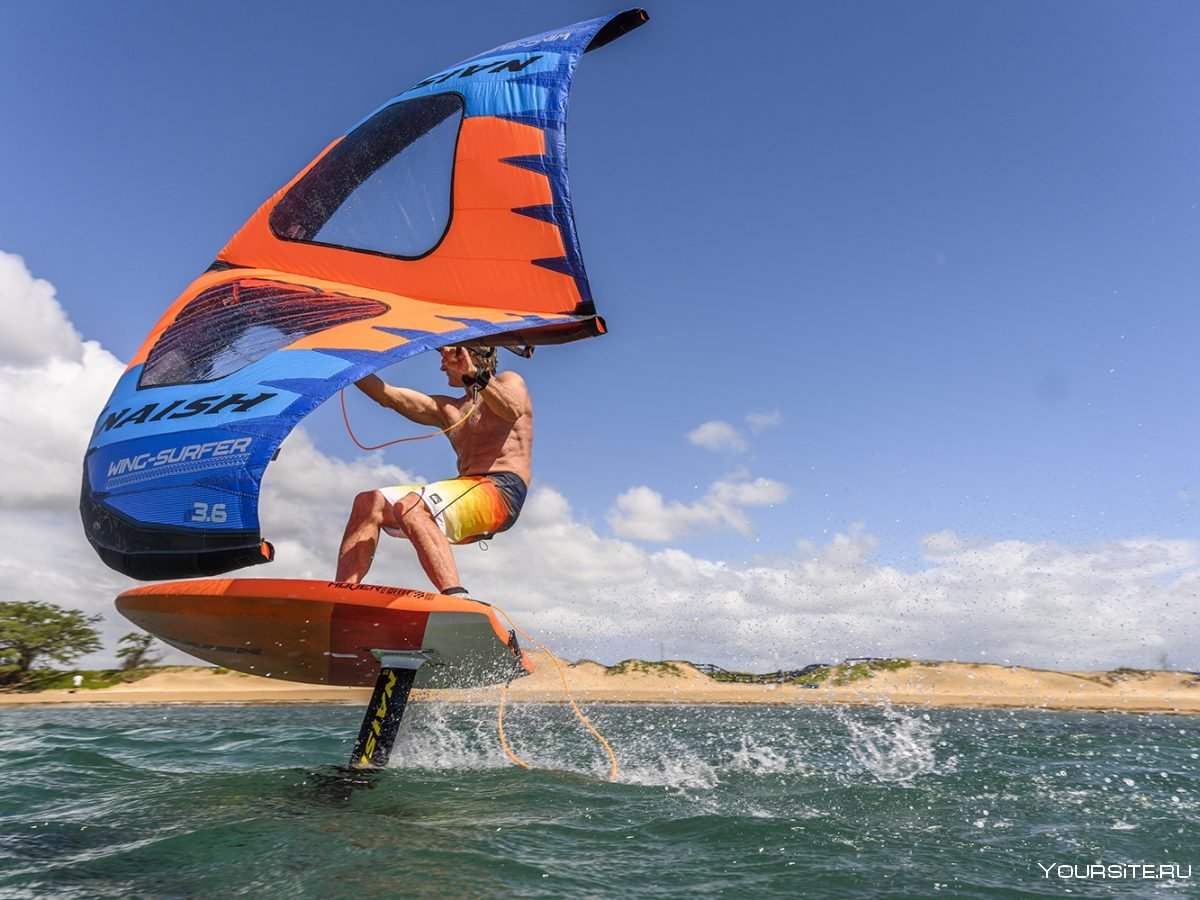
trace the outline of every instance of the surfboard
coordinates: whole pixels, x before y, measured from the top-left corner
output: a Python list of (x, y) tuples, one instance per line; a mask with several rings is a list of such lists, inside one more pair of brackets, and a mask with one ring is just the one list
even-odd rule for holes
[(374, 685), (383, 665), (416, 670), (412, 687), (469, 688), (501, 683), (533, 670), (511, 631), (504, 627), (493, 608), (480, 601), (395, 587), (288, 579), (203, 579), (155, 584), (130, 590), (117, 596), (116, 608), (134, 624), (188, 654), (234, 671), (303, 683), (351, 686)]

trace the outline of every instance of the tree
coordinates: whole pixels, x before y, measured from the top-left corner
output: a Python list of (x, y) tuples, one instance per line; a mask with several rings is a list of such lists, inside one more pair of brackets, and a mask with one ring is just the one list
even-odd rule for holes
[(121, 667), (124, 671), (151, 665), (161, 660), (161, 653), (151, 653), (151, 647), (156, 640), (153, 635), (143, 632), (132, 632), (121, 637), (118, 643), (120, 648), (116, 655), (121, 661)]
[(102, 618), (99, 614), (87, 615), (80, 611), (64, 609), (53, 604), (37, 601), (0, 601), (0, 683), (21, 681), (39, 657), (63, 663), (100, 648), (101, 644), (95, 625)]

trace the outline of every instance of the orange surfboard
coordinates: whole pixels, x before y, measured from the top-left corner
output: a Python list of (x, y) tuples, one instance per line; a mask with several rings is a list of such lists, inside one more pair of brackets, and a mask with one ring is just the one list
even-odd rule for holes
[(505, 628), (490, 605), (473, 600), (394, 587), (286, 579), (203, 579), (150, 585), (126, 591), (115, 600), (118, 610), (136, 625), (186, 653), (235, 671), (298, 682), (350, 686), (375, 685), (381, 659), (404, 660), (406, 668), (416, 668), (415, 687), (476, 687), (499, 683), (532, 671), (510, 630)]

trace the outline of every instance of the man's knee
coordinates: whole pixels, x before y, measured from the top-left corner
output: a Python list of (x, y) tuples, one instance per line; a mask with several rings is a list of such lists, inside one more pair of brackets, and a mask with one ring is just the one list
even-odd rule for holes
[(357, 522), (365, 522), (370, 521), (380, 525), (383, 521), (387, 505), (387, 501), (380, 490), (360, 492), (355, 498), (352, 509), (352, 518)]
[(398, 500), (393, 507), (396, 519), (399, 524), (399, 528), (408, 536), (413, 528), (419, 528), (433, 521), (432, 515), (419, 494), (410, 492)]

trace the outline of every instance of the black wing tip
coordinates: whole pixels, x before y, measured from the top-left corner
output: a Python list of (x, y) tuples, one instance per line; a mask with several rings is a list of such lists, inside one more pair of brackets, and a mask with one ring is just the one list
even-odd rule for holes
[(96, 544), (92, 545), (104, 563), (117, 572), (140, 581), (158, 581), (200, 577), (213, 577), (251, 566), (270, 562), (274, 557), (274, 548), (265, 540), (243, 547), (185, 553), (124, 552)]
[(633, 8), (617, 14), (598, 30), (583, 52), (589, 52), (599, 48), (634, 30), (647, 22), (649, 18), (648, 12), (641, 8)]

